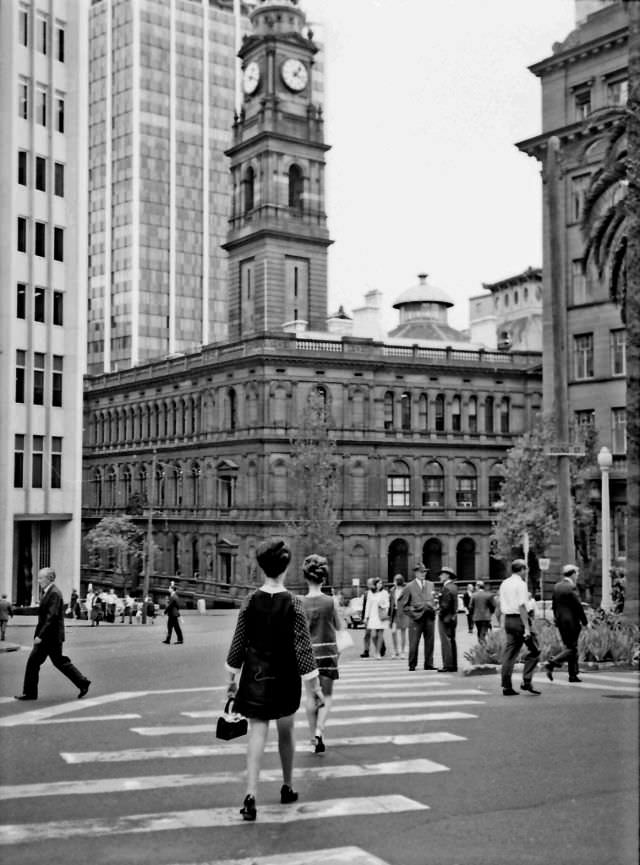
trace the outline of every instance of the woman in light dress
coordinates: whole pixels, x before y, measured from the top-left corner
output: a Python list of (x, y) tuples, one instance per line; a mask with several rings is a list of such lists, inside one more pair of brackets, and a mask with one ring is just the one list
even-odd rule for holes
[(365, 614), (366, 626), (371, 632), (371, 657), (381, 660), (381, 652), (383, 641), (384, 630), (388, 623), (388, 615), (390, 603), (389, 594), (382, 586), (382, 581), (376, 577), (372, 589), (367, 593)]

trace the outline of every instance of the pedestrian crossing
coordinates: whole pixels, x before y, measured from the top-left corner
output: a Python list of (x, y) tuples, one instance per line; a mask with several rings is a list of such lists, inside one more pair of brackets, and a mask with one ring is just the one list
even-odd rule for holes
[[(32, 845), (34, 850), (47, 841), (123, 836), (139, 838), (159, 833), (205, 829), (210, 833), (238, 831), (237, 852), (242, 853), (246, 827), (238, 813), (246, 751), (246, 738), (225, 742), (214, 739), (216, 711), (210, 705), (222, 700), (223, 687), (132, 693), (137, 712), (95, 715), (96, 708), (116, 702), (115, 695), (94, 698), (91, 713), (83, 715), (86, 723), (108, 720), (123, 733), (106, 741), (128, 745), (97, 750), (64, 750), (59, 753), (62, 780), (0, 786), (0, 802), (37, 801), (38, 806), (24, 808), (27, 815), (41, 815), (39, 821), (0, 824), (0, 846)], [(495, 680), (466, 680), (458, 675), (409, 670), (392, 659), (377, 662), (356, 660), (343, 663), (325, 736), (330, 760), (311, 753), (306, 742), (308, 730), (302, 707), (296, 721), (299, 742), (294, 783), (302, 797), (292, 805), (273, 804), (281, 777), (274, 731), (270, 735), (260, 781), (257, 827), (308, 821), (356, 820), (373, 815), (427, 814), (438, 795), (434, 779), (448, 774), (447, 753), (473, 735), (473, 725), (496, 690)], [(233, 859), (233, 841), (223, 847), (228, 858), (176, 861), (174, 865), (389, 865), (366, 849), (350, 846)], [(163, 711), (162, 724), (145, 724), (145, 699), (155, 694), (176, 695), (172, 712)], [(637, 679), (611, 674), (584, 674), (587, 686), (637, 691)], [(28, 713), (31, 724), (58, 724), (77, 721), (69, 707), (59, 706)], [(79, 819), (52, 819), (52, 806), (66, 800), (83, 803)], [(104, 796), (118, 797), (114, 816), (103, 815)], [(179, 791), (181, 806), (159, 811), (158, 802), (172, 802)], [(158, 745), (147, 746), (148, 739), (162, 739)], [(203, 796), (214, 805), (202, 808)], [(171, 771), (178, 761), (183, 772)], [(190, 695), (186, 706), (180, 694)], [(419, 786), (409, 781), (420, 777)], [(99, 742), (105, 743), (104, 729)]]

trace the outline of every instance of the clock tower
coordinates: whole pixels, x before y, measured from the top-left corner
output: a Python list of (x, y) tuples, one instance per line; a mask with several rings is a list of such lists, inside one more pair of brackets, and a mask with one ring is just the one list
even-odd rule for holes
[(331, 244), (326, 223), (324, 184), (325, 154), (329, 148), (324, 142), (322, 107), (312, 102), (314, 57), (319, 52), (296, 0), (260, 0), (250, 15), (253, 33), (245, 38), (239, 53), (242, 63), (243, 104), (233, 126), (233, 143), (228, 152), (232, 181), (232, 209), (228, 238), (224, 246), (229, 255), (229, 338), (235, 340), (266, 331), (281, 331), (286, 324), (288, 328), (325, 330), (327, 311), (327, 248)]

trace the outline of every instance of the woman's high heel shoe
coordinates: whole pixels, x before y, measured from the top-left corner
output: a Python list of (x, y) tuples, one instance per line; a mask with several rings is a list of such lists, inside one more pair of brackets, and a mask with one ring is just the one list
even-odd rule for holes
[(245, 821), (255, 821), (257, 816), (256, 801), (254, 795), (248, 794), (244, 799), (242, 808), (240, 810), (241, 815)]
[(289, 804), (294, 802), (298, 800), (298, 793), (294, 791), (291, 787), (283, 784), (280, 792), (281, 804)]

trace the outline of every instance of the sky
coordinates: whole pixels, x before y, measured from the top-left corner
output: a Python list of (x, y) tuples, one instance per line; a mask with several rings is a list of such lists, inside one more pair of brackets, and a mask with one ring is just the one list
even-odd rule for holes
[(540, 81), (526, 67), (552, 54), (552, 43), (563, 40), (574, 27), (574, 0), (301, 0), (301, 6), (323, 39), (326, 65), (325, 138), (332, 147), (327, 156), (327, 209), (330, 233), (335, 242), (329, 251), (329, 313), (343, 303), (347, 312), (362, 304), (365, 292), (375, 288), (383, 293), (383, 320), (386, 331), (396, 326), (398, 313), (391, 306), (401, 292), (418, 282), (417, 273), (428, 273), (430, 283), (445, 290), (457, 304), (449, 311), (449, 323), (459, 328), (468, 326), (468, 297), (483, 293), (482, 285), (522, 272), (529, 266), (541, 266), (541, 183), (538, 163), (515, 148), (514, 144), (541, 132)]

